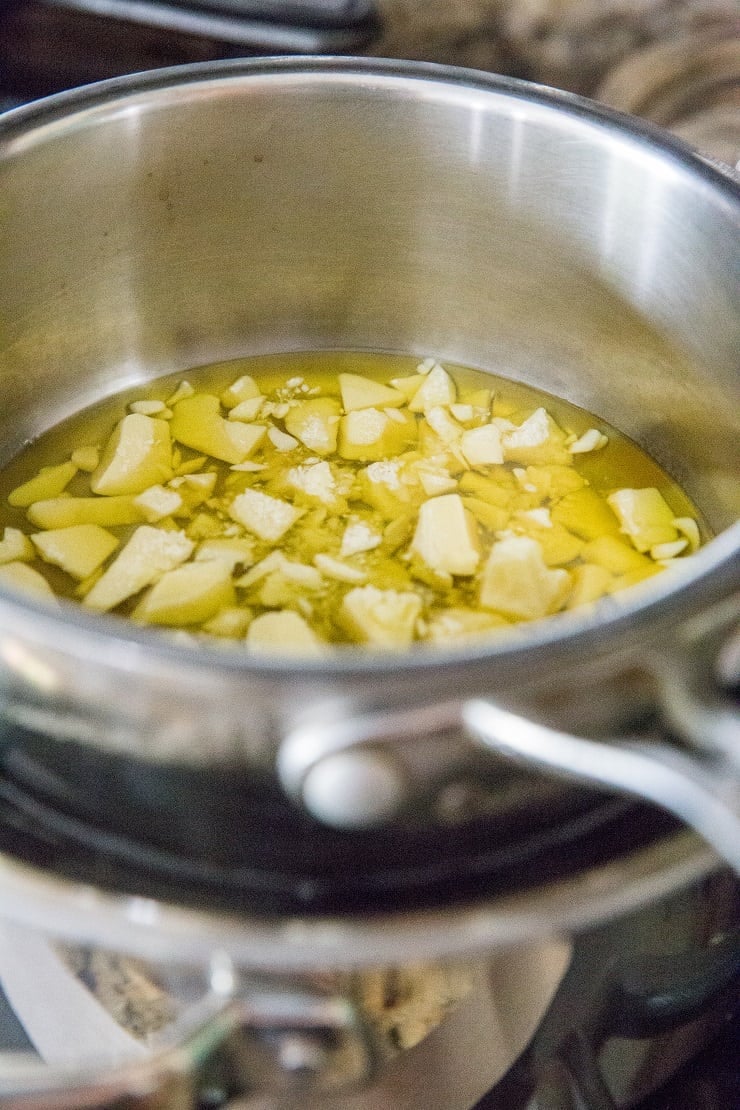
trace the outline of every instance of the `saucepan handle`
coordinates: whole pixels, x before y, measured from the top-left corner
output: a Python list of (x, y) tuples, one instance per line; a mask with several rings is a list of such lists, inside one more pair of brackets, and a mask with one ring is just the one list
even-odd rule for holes
[(489, 770), (484, 752), (506, 757), (538, 770), (646, 799), (672, 813), (697, 831), (730, 865), (740, 872), (740, 729), (736, 696), (740, 666), (740, 597), (730, 597), (675, 632), (670, 649), (645, 655), (644, 668), (652, 675), (659, 724), (654, 734), (590, 739), (573, 735), (482, 698), (304, 724), (284, 739), (278, 758), (278, 773), (286, 792), (320, 821), (344, 829), (377, 826), (433, 795), (441, 783), (453, 781), (458, 768), (469, 777), (471, 756), (483, 757), (483, 772)]
[(740, 683), (740, 597), (734, 597), (707, 611), (675, 636), (670, 648), (648, 657), (645, 663), (655, 678), (664, 739), (616, 738), (607, 742), (577, 737), (524, 717), (480, 698), (463, 704), (462, 713), (467, 730), (484, 748), (558, 775), (617, 790), (652, 802), (673, 813), (694, 829), (740, 874), (740, 719), (736, 692)]

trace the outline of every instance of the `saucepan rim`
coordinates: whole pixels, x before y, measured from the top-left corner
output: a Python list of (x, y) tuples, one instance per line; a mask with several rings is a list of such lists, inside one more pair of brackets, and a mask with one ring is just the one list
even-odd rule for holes
[[(680, 595), (682, 614), (688, 616), (740, 587), (740, 522), (717, 535), (688, 560), (609, 604), (549, 618), (511, 629), (512, 634), (450, 647), (419, 645), (403, 652), (377, 652), (345, 645), (337, 646), (320, 659), (252, 656), (238, 647), (184, 644), (158, 630), (146, 629), (119, 617), (86, 613), (81, 607), (61, 599), (55, 608), (0, 587), (0, 630), (23, 627), (24, 637), (47, 643), (65, 643), (70, 654), (98, 659), (125, 644), (166, 664), (267, 677), (337, 677), (427, 674), (450, 665), (497, 663), (505, 667), (541, 657), (553, 662), (589, 653), (602, 653), (606, 639), (611, 649), (627, 645), (643, 632), (656, 633), (667, 623), (676, 624), (676, 614), (669, 613), (671, 599)], [(511, 77), (438, 64), (384, 59), (308, 56), (216, 61), (145, 71), (70, 90), (15, 108), (0, 117), (0, 158), (41, 136), (45, 127), (140, 95), (227, 80), (308, 75), (371, 80), (381, 84), (400, 80), (428, 82), (520, 99), (586, 119), (600, 127), (645, 146), (707, 184), (730, 211), (740, 230), (740, 186), (679, 140), (650, 123), (571, 93)]]

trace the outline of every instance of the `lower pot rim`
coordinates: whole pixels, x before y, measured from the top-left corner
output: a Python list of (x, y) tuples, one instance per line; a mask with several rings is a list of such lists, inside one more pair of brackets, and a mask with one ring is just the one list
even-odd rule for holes
[(62, 940), (94, 944), (133, 956), (165, 962), (185, 960), (208, 964), (215, 955), (238, 966), (259, 971), (301, 972), (315, 970), (349, 970), (392, 964), (472, 957), (494, 949), (515, 948), (530, 941), (566, 935), (641, 908), (720, 869), (719, 858), (691, 831), (680, 831), (630, 855), (559, 882), (496, 898), (453, 907), (345, 917), (260, 917), (188, 908), (175, 903), (108, 891), (46, 872), (5, 855), (0, 855), (0, 878), (4, 890), (5, 918)]

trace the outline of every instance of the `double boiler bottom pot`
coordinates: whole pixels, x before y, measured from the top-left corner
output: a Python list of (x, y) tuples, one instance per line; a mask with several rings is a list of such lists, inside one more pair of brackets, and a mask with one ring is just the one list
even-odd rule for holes
[[(0, 833), (7, 911), (16, 920), (150, 957), (212, 962), (284, 975), (455, 958), (568, 933), (645, 905), (715, 871), (718, 854), (740, 867), (737, 711), (738, 398), (740, 207), (737, 186), (688, 150), (646, 125), (558, 92), (461, 70), (357, 60), (280, 59), (176, 69), (108, 82), (17, 109), (0, 120), (0, 397), (3, 462), (57, 421), (110, 394), (158, 376), (246, 354), (335, 348), (403, 351), (481, 368), (545, 389), (600, 416), (645, 447), (694, 500), (715, 538), (680, 566), (623, 596), (618, 605), (548, 619), (491, 642), (387, 656), (343, 648), (322, 661), (260, 660), (235, 649), (204, 650), (62, 603), (53, 610), (8, 590), (0, 592), (0, 699), (5, 826)], [(308, 1007), (315, 1024), (336, 1020)]]

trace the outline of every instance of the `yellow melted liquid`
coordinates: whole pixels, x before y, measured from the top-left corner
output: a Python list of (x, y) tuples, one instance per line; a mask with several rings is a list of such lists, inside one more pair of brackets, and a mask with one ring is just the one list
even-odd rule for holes
[[(0, 526), (30, 536), (34, 554), (3, 562), (5, 569), (20, 562), (40, 574), (55, 593), (89, 605), (99, 583), (140, 526), (183, 535), (192, 549), (180, 564), (215, 555), (214, 540), (242, 546), (231, 564), (229, 585), (193, 620), (187, 607), (170, 619), (146, 610), (146, 597), (156, 586), (156, 577), (109, 610), (121, 615), (212, 637), (242, 641), (258, 650), (291, 651), (291, 625), (276, 625), (275, 637), (254, 635), (264, 614), (289, 613), (301, 621), (300, 650), (313, 651), (331, 643), (354, 642), (396, 649), (417, 641), (441, 642), (504, 631), (510, 624), (596, 601), (658, 573), (676, 557), (686, 557), (696, 545), (696, 511), (680, 489), (644, 451), (613, 428), (573, 405), (524, 385), (459, 366), (443, 366), (454, 384), (452, 402), (415, 412), (412, 384), (406, 389), (411, 399), (375, 410), (387, 428), (376, 445), (348, 445), (339, 374), (349, 374), (386, 384), (419, 376), (418, 358), (352, 353), (313, 353), (243, 359), (200, 368), (131, 390), (79, 414), (43, 435), (0, 473)], [(47, 467), (61, 464), (82, 447), (96, 448), (99, 457), (118, 422), (141, 402), (162, 402), (166, 408), (148, 417), (171, 422), (178, 406), (170, 401), (184, 378), (198, 394), (221, 395), (244, 374), (253, 377), (265, 401), (246, 424), (265, 433), (243, 462), (225, 462), (175, 440), (172, 444), (173, 475), (160, 484), (182, 490), (184, 472), (216, 475), (213, 487), (199, 505), (190, 500), (159, 520), (143, 509), (140, 521), (106, 527), (118, 545), (93, 573), (81, 581), (47, 557), (33, 538), (53, 530), (35, 523), (38, 505), (10, 505), (14, 491)], [(475, 568), (451, 574), (419, 535), (421, 506), (445, 496), (477, 552)], [(511, 589), (520, 592), (532, 576), (532, 591), (545, 590), (544, 611), (498, 600), (509, 569), (500, 570), (493, 588), (485, 586), (492, 551), (513, 537), (531, 540), (540, 547), (536, 561), (514, 572)], [(616, 491), (655, 490), (679, 525), (667, 525), (649, 550), (626, 527), (610, 499)], [(315, 397), (335, 398), (339, 448), (318, 451), (290, 434), (301, 404)], [(236, 498), (253, 490), (297, 511), (296, 519), (278, 540), (266, 538), (235, 513)], [(553, 440), (539, 448), (506, 449), (507, 436), (544, 408), (553, 424)], [(465, 434), (492, 423), (503, 441), (504, 462), (468, 461)], [(578, 490), (595, 492), (605, 510), (603, 536), (592, 522), (575, 520), (568, 506), (580, 503)], [(55, 499), (92, 497), (90, 469), (78, 471)], [(333, 485), (311, 490), (296, 484), (295, 471), (328, 474)], [(570, 447), (593, 428), (603, 436), (595, 449), (571, 454)], [(348, 539), (348, 528), (373, 539), (363, 551)], [(421, 364), (421, 378), (428, 381), (433, 359)], [(228, 419), (230, 409), (222, 405), (218, 417)]]

